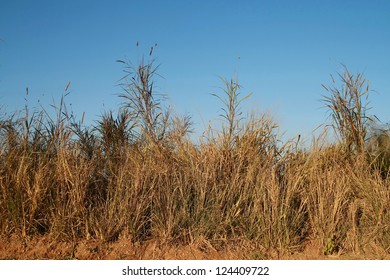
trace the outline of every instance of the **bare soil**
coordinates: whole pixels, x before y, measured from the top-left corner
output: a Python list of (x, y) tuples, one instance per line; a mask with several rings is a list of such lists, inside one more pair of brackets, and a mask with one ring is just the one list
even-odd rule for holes
[(173, 244), (156, 240), (149, 240), (141, 243), (137, 242), (132, 242), (130, 237), (120, 237), (116, 242), (106, 242), (99, 240), (81, 240), (73, 242), (63, 241), (46, 236), (29, 238), (21, 238), (17, 236), (13, 236), (9, 238), (0, 238), (0, 259), (14, 259), (18, 260), (39, 259), (50, 259), (67, 260), (71, 259), (92, 260), (125, 260), (129, 259), (142, 260), (169, 260), (173, 259), (180, 260), (203, 260), (218, 259), (222, 260), (245, 259), (293, 259), (297, 260), (314, 259), (385, 259), (390, 260), (390, 254), (382, 251), (372, 246), (370, 251), (355, 253), (347, 253), (339, 252), (338, 254), (327, 256), (322, 253), (320, 248), (313, 242), (309, 242), (307, 246), (300, 251), (294, 252), (281, 252), (276, 250), (263, 248), (250, 243), (248, 241), (242, 242), (233, 241), (216, 244), (212, 244), (206, 240), (198, 240), (186, 245)]

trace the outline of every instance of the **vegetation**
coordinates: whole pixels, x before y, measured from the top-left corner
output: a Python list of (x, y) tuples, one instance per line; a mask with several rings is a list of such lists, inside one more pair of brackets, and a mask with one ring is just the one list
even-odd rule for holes
[(112, 112), (106, 113), (91, 127), (85, 127), (82, 120), (78, 122), (65, 106), (68, 85), (53, 118), (45, 111), (30, 113), (26, 106), (23, 116), (7, 115), (0, 117), (0, 236), (10, 236), (16, 234), (27, 240), (31, 236), (50, 236), (54, 239), (75, 241), (85, 239), (99, 239), (110, 242), (126, 234), (135, 242), (155, 239), (174, 244), (189, 244), (203, 238), (218, 247), (230, 242), (248, 241), (267, 250), (298, 252), (315, 241), (321, 254), (331, 254), (377, 252), (390, 255), (390, 218), (389, 133), (385, 129), (368, 139), (369, 124), (363, 99), (369, 91), (361, 74), (353, 75), (347, 70), (340, 76), (341, 88), (335, 83), (325, 88), (329, 94), (324, 97), (333, 119), (333, 126), (340, 137), (338, 142), (325, 146), (318, 138), (308, 150), (299, 149), (298, 142), (282, 143), (276, 132), (278, 126), (268, 115), (252, 115), (244, 120), (238, 105), (247, 98), (240, 98), (238, 80), (224, 81), (223, 95), (217, 95), (223, 103), (225, 123), (221, 131), (208, 130), (207, 135), (196, 144), (188, 137), (191, 130), (191, 118), (175, 116), (152, 91), (157, 68), (152, 60), (135, 67), (123, 61), (127, 75), (121, 80), (123, 106), (116, 115)]

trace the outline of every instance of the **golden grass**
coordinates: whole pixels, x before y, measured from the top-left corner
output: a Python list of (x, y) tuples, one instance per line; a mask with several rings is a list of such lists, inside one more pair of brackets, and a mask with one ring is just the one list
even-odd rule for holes
[(374, 164), (367, 151), (345, 149), (345, 144), (351, 146), (350, 140), (325, 146), (315, 143), (307, 150), (298, 149), (297, 143), (281, 143), (276, 134), (277, 125), (267, 115), (251, 116), (247, 121), (240, 118), (237, 82), (226, 83), (226, 126), (220, 132), (212, 131), (198, 143), (193, 143), (187, 136), (192, 126), (189, 118), (171, 117), (159, 103), (153, 103), (152, 80), (155, 68), (142, 66), (136, 69), (132, 83), (124, 83), (129, 102), (115, 118), (112, 113), (102, 116), (95, 127), (85, 128), (66, 113), (62, 98), (55, 121), (45, 112), (29, 116), (27, 109), (24, 117), (3, 117), (0, 124), (0, 234), (5, 237), (17, 234), (27, 239), (36, 236), (50, 236), (55, 239), (68, 241), (98, 239), (105, 241), (114, 241), (124, 235), (129, 236), (134, 243), (152, 239), (178, 245), (192, 244), (198, 240), (204, 240), (218, 246), (232, 242), (248, 242), (266, 250), (294, 253), (302, 252), (309, 243), (319, 244), (322, 255), (363, 253), (375, 250), (390, 254), (390, 180), (388, 165)]

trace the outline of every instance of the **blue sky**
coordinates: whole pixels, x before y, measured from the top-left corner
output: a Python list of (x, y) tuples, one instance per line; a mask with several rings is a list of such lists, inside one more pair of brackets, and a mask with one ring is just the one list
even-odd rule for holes
[(341, 63), (345, 64), (353, 73), (362, 72), (371, 83), (371, 89), (376, 90), (371, 95), (371, 113), (387, 123), (390, 119), (390, 1), (314, 1), (228, 1), (159, 1), (155, 0), (143, 1), (37, 1), (1, 0), (0, 8), (0, 105), (10, 112), (24, 107), (25, 87), (29, 88), (28, 102), (31, 107), (38, 107), (38, 99), (43, 105), (59, 101), (67, 82), (71, 81), (70, 94), (66, 97), (78, 117), (85, 111), (87, 122), (95, 120), (105, 111), (118, 108), (121, 101), (117, 96), (122, 90), (116, 85), (123, 74), (122, 65), (114, 61), (127, 58), (136, 64), (144, 54), (148, 55), (150, 47), (156, 43), (155, 56), (160, 66), (159, 74), (163, 77), (156, 80), (157, 92), (168, 95), (167, 105), (171, 105), (180, 114), (188, 113), (193, 116), (196, 132), (200, 135), (209, 120), (216, 120), (221, 112), (218, 100), (210, 93), (220, 93), (221, 77), (230, 79), (236, 72), (242, 88), (242, 94), (253, 93), (251, 99), (243, 106), (245, 111), (269, 112), (280, 125), (280, 130), (290, 137), (299, 133), (309, 138), (312, 130), (325, 121), (326, 111), (320, 101), (321, 95), (325, 93), (321, 85), (330, 83), (330, 75), (343, 70)]

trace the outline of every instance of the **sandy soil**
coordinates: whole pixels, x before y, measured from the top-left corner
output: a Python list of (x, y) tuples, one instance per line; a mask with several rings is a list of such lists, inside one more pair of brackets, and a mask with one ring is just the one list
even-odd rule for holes
[(122, 237), (118, 240), (110, 243), (97, 240), (82, 240), (75, 242), (54, 241), (54, 239), (49, 237), (44, 237), (25, 239), (15, 236), (8, 238), (0, 238), (0, 259), (74, 259), (93, 260), (102, 259), (106, 260), (113, 259), (162, 259), (167, 260), (172, 259), (195, 260), (220, 259), (335, 259), (390, 259), (390, 254), (378, 251), (373, 248), (370, 252), (366, 252), (358, 254), (346, 254), (340, 253), (336, 255), (326, 256), (322, 254), (319, 248), (315, 243), (311, 243), (300, 252), (295, 253), (287, 252), (280, 252), (255, 246), (246, 242), (226, 242), (222, 245), (212, 244), (205, 240), (199, 240), (188, 245), (175, 245), (155, 240), (151, 240), (140, 243), (133, 243), (129, 237)]

